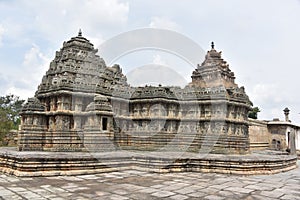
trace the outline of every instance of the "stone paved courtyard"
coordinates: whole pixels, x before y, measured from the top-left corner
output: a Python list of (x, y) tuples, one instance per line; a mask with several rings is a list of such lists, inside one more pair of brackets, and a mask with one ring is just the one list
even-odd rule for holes
[[(0, 174), (0, 199), (30, 199), (34, 200), (41, 199), (114, 199), (118, 200), (129, 199), (176, 199), (180, 200), (187, 199), (211, 199), (215, 200), (222, 199), (287, 199), (289, 200), (300, 199), (300, 168), (288, 172), (272, 175), (242, 176), (229, 175), (210, 173), (194, 173), (190, 172), (180, 173), (172, 173), (162, 174), (142, 172), (134, 170), (130, 170), (118, 172), (76, 176), (43, 177), (23, 178)], [(297, 162), (299, 167), (300, 161)]]

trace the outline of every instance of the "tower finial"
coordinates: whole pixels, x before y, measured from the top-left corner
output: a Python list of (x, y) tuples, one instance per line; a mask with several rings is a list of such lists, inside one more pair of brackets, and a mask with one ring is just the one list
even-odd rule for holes
[(79, 29), (78, 36), (81, 37), (82, 37), (82, 33), (81, 29)]
[(214, 49), (214, 45), (215, 47), (213, 40), (211, 43), (211, 48)]

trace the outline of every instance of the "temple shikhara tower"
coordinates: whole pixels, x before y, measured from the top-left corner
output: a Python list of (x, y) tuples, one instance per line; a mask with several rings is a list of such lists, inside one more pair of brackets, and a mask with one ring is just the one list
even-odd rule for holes
[(251, 104), (243, 87), (239, 87), (235, 82), (235, 77), (228, 64), (221, 58), (221, 52), (216, 51), (213, 42), (202, 64), (197, 66), (192, 75), (192, 82), (184, 88), (176, 87), (155, 86), (135, 87), (130, 86), (118, 65), (106, 66), (105, 61), (97, 54), (97, 49), (84, 37), (80, 31), (78, 35), (63, 43), (63, 47), (57, 52), (46, 73), (43, 77), (34, 97), (28, 100), (21, 113), (22, 121), (18, 147), (20, 151), (109, 151), (121, 149), (132, 150), (145, 150), (188, 151), (195, 152), (208, 150), (215, 153), (236, 154), (246, 154), (249, 149), (249, 141), (247, 115)]

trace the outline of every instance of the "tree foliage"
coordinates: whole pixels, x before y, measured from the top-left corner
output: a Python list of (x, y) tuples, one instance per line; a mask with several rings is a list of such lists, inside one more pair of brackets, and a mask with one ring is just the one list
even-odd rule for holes
[(248, 118), (257, 119), (258, 117), (258, 112), (260, 112), (260, 109), (258, 107), (254, 107), (249, 111), (248, 116)]
[(24, 102), (24, 100), (20, 100), (20, 98), (19, 97), (12, 94), (4, 96), (0, 96), (0, 140), (2, 140), (2, 138), (9, 130), (13, 129), (17, 129), (20, 123), (20, 118), (19, 113), (21, 109)]

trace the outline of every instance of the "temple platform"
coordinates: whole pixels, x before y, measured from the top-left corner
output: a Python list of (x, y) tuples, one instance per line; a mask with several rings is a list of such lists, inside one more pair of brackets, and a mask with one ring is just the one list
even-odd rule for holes
[(288, 171), (297, 167), (297, 156), (280, 153), (273, 151), (259, 151), (244, 155), (201, 154), (186, 152), (158, 152), (124, 151), (102, 152), (57, 152), (17, 151), (17, 148), (11, 147), (2, 147), (0, 150), (0, 172), (18, 176), (45, 176), (74, 175), (89, 174), (118, 171), (133, 169), (143, 171), (160, 173), (175, 172), (206, 172), (221, 173), (243, 175), (272, 174)]

